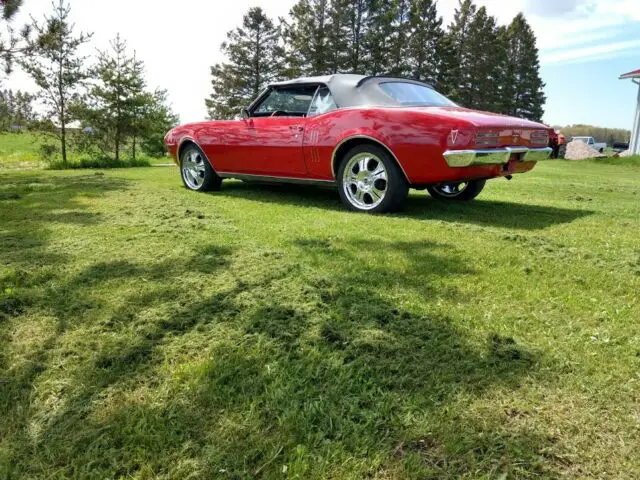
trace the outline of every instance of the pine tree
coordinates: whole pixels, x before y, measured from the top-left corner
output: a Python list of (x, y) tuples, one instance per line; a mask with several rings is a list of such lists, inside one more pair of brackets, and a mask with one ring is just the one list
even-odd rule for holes
[(391, 69), (391, 48), (393, 44), (394, 25), (397, 15), (397, 6), (395, 2), (388, 0), (367, 0), (365, 9), (366, 15), (363, 25), (366, 27), (362, 33), (363, 59), (361, 70), (370, 75), (376, 75), (387, 74)]
[(441, 61), (442, 45), (444, 34), (442, 27), (442, 19), (438, 16), (435, 2), (431, 0), (414, 0), (410, 13), (411, 33), (408, 44), (408, 56), (410, 60), (410, 74), (413, 78), (430, 83), (435, 86), (439, 83), (441, 70), (443, 66)]
[(510, 44), (508, 29), (506, 26), (499, 26), (497, 30), (497, 43), (496, 47), (500, 53), (500, 60), (501, 64), (499, 70), (496, 74), (496, 78), (499, 83), (500, 100), (497, 112), (504, 114), (511, 114), (514, 107), (514, 100), (516, 96), (516, 86), (514, 82), (515, 72), (513, 63), (510, 59), (508, 53)]
[(78, 89), (88, 77), (85, 65), (86, 58), (78, 56), (78, 48), (88, 42), (92, 35), (83, 33), (74, 36), (74, 25), (69, 22), (70, 7), (64, 0), (60, 0), (53, 4), (54, 11), (52, 15), (46, 16), (42, 25), (34, 20), (32, 26), (36, 37), (29, 42), (29, 57), (20, 60), (20, 65), (25, 72), (30, 75), (40, 89), (40, 97), (45, 107), (44, 114), (46, 119), (54, 121), (58, 128), (56, 135), (60, 143), (63, 164), (67, 165), (67, 127), (72, 118), (68, 106), (78, 97)]
[(281, 20), (283, 27), (283, 36), (286, 46), (286, 66), (283, 76), (293, 78), (305, 75), (319, 75), (331, 72), (331, 52), (327, 45), (329, 34), (329, 0), (301, 0), (290, 10), (290, 21)]
[(470, 107), (473, 103), (473, 94), (472, 89), (474, 80), (471, 76), (470, 65), (472, 61), (470, 49), (471, 38), (470, 31), (472, 22), (475, 17), (477, 8), (471, 0), (460, 0), (458, 7), (455, 11), (453, 23), (449, 27), (447, 34), (448, 39), (442, 44), (448, 51), (453, 61), (449, 66), (449, 73), (452, 83), (447, 93), (453, 100), (459, 103), (463, 106)]
[(0, 28), (5, 27), (8, 34), (5, 40), (0, 29), (0, 64), (7, 73), (10, 73), (13, 58), (22, 48), (19, 42), (26, 39), (29, 34), (29, 28), (25, 27), (22, 32), (18, 35), (11, 26), (10, 22), (18, 12), (23, 2), (22, 0), (0, 0)]
[(544, 104), (546, 100), (543, 90), (545, 86), (539, 74), (539, 58), (535, 34), (521, 12), (513, 20), (503, 34), (503, 40), (506, 49), (505, 60), (505, 67), (508, 72), (508, 78), (505, 84), (510, 86), (505, 113), (515, 116), (538, 121), (542, 119), (544, 112)]
[(411, 19), (412, 15), (413, 5), (417, 0), (395, 0), (395, 17), (392, 24), (392, 35), (388, 52), (386, 52), (390, 62), (388, 73), (393, 76), (402, 77), (407, 77), (411, 76), (410, 54), (410, 43), (413, 32)]
[[(368, 0), (334, 0), (332, 11), (332, 22), (335, 22), (332, 34), (332, 41), (331, 48), (344, 48), (339, 52), (345, 52), (340, 54), (340, 62), (338, 70), (343, 73), (366, 73), (364, 40), (367, 34)], [(339, 29), (334, 28), (339, 24)]]
[(78, 114), (85, 126), (91, 128), (95, 146), (99, 147), (104, 156), (113, 151), (116, 162), (120, 161), (122, 148), (128, 137), (135, 134), (135, 123), (138, 111), (144, 104), (146, 83), (144, 77), (144, 71), (143, 64), (134, 57), (127, 54), (127, 43), (118, 36), (110, 42), (111, 50), (99, 52), (97, 64), (91, 74), (97, 80), (90, 89), (85, 105), (78, 108)]
[(283, 69), (283, 57), (284, 53), (279, 43), (280, 34), (279, 30), (260, 7), (250, 9), (244, 17), (243, 26), (227, 33), (227, 39), (220, 48), (227, 58), (226, 62), (211, 67), (213, 93), (206, 102), (210, 118), (231, 118), (238, 114), (239, 108), (249, 105), (268, 84), (274, 80)]
[(456, 56), (456, 50), (453, 41), (453, 37), (446, 32), (440, 39), (437, 48), (439, 65), (438, 78), (435, 86), (438, 91), (449, 97), (453, 100), (457, 100), (457, 92), (460, 70), (460, 64)]
[(327, 48), (329, 55), (328, 73), (348, 72), (350, 67), (349, 38), (349, 28), (351, 15), (346, 7), (348, 0), (332, 0), (329, 10), (328, 19), (329, 20), (327, 32)]
[[(449, 29), (447, 41), (443, 44), (459, 62), (452, 66), (449, 76), (454, 82), (449, 94), (453, 100), (466, 107), (490, 111), (500, 112), (504, 107), (501, 86), (504, 80), (504, 60), (505, 52), (502, 43), (499, 38), (499, 31), (496, 19), (488, 14), (485, 7), (477, 8), (471, 0), (460, 0), (459, 6), (455, 13), (454, 20)], [(444, 54), (441, 58), (446, 61)]]
[(9, 131), (16, 128), (23, 129), (30, 127), (32, 123), (36, 122), (36, 117), (33, 106), (34, 96), (26, 92), (19, 91), (15, 92), (11, 90), (0, 91), (0, 132)]
[(498, 30), (496, 19), (488, 14), (485, 7), (481, 7), (477, 11), (475, 16), (470, 25), (469, 41), (468, 46), (470, 55), (467, 74), (471, 81), (470, 93), (471, 97), (469, 105), (476, 109), (495, 112), (501, 112), (503, 102), (500, 91), (501, 81), (501, 70), (503, 66), (503, 51), (498, 40)]

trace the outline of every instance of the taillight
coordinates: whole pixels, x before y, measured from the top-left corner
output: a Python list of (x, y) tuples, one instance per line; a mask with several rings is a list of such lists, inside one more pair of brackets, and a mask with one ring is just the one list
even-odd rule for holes
[(533, 131), (531, 134), (531, 142), (532, 144), (541, 145), (548, 145), (549, 141), (549, 134), (547, 131), (543, 130), (536, 130), (538, 131)]
[(476, 134), (475, 146), (480, 147), (493, 147), (498, 146), (499, 142), (500, 135), (498, 131), (481, 131)]

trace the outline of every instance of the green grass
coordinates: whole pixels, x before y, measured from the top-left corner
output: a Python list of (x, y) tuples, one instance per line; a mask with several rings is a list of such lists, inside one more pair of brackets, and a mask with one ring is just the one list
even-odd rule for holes
[(0, 171), (0, 479), (132, 478), (136, 479), (367, 478), (640, 478), (640, 335), (640, 168), (582, 162), (550, 162), (511, 181), (493, 180), (476, 203), (445, 205), (414, 192), (404, 213), (387, 217), (345, 213), (334, 191), (226, 183), (219, 194), (195, 194), (182, 189), (176, 168), (135, 169), (104, 172)]
[(117, 162), (112, 158), (93, 158), (87, 155), (71, 151), (69, 155), (69, 161), (67, 165), (63, 165), (60, 158), (56, 157), (49, 163), (44, 160), (40, 151), (41, 144), (49, 142), (55, 144), (55, 140), (48, 138), (42, 134), (28, 132), (24, 133), (0, 133), (0, 169), (27, 170), (47, 168), (56, 170), (73, 169), (103, 169), (141, 167), (163, 164), (172, 163), (171, 157), (154, 158), (139, 153), (135, 161), (126, 157)]
[(18, 134), (10, 133), (0, 133), (0, 169), (30, 169), (42, 167), (45, 165), (40, 156), (40, 147), (42, 143), (41, 136), (31, 133), (22, 133)]
[(589, 162), (593, 162), (603, 164), (614, 165), (629, 166), (633, 166), (637, 167), (640, 166), (640, 155), (635, 156), (627, 157), (616, 157), (598, 158), (586, 160)]
[(53, 170), (66, 170), (95, 169), (131, 168), (138, 167), (148, 167), (152, 166), (150, 161), (146, 156), (141, 158), (131, 159), (124, 159), (116, 160), (113, 158), (83, 158), (73, 160), (65, 164), (60, 161), (51, 162), (48, 167)]

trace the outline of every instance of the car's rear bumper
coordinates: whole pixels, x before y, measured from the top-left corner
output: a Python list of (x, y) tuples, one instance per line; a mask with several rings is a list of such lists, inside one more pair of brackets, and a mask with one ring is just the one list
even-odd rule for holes
[(462, 150), (449, 150), (444, 153), (444, 157), (449, 167), (464, 167), (488, 165), (505, 164), (514, 158), (514, 157), (522, 161), (537, 161), (546, 160), (550, 158), (552, 151), (550, 147), (539, 148), (517, 147), (505, 147), (494, 149)]

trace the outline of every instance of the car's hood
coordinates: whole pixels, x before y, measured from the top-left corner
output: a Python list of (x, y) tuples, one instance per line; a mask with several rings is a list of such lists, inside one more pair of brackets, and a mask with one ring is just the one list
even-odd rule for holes
[(519, 118), (487, 112), (478, 111), (460, 107), (414, 107), (409, 110), (422, 112), (431, 116), (436, 116), (445, 119), (466, 121), (479, 128), (515, 128), (538, 129), (547, 129), (548, 127), (543, 124)]

